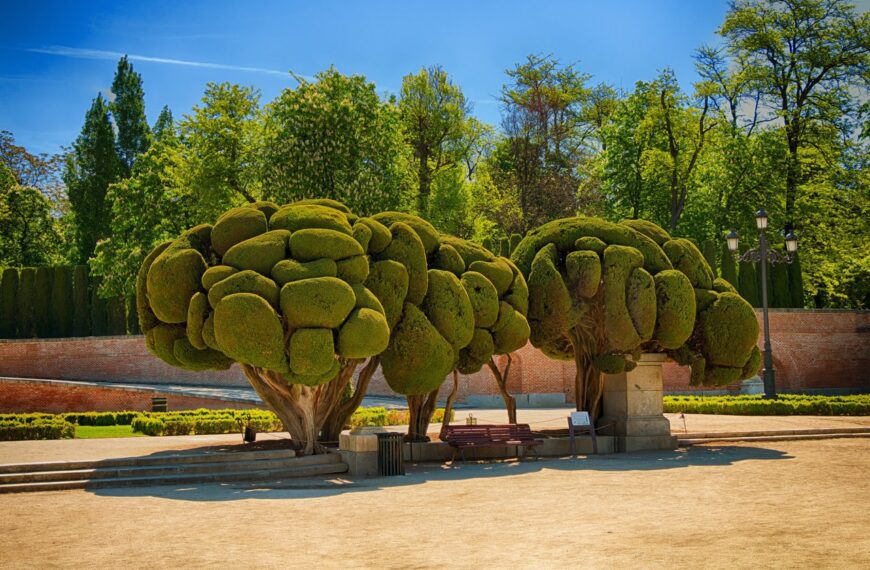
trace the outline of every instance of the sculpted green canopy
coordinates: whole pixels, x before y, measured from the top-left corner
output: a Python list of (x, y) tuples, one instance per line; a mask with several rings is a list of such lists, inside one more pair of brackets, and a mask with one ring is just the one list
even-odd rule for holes
[(633, 368), (640, 352), (665, 352), (679, 363), (692, 366), (692, 384), (722, 385), (753, 376), (759, 368), (758, 326), (753, 309), (726, 281), (716, 278), (703, 256), (691, 241), (672, 237), (656, 224), (641, 220), (626, 220), (617, 224), (594, 218), (580, 217), (552, 221), (530, 232), (513, 251), (512, 260), (527, 277), (529, 292), (528, 318), (532, 344), (553, 358), (575, 360), (578, 369), (576, 386), (578, 409), (597, 411), (601, 393), (600, 372), (617, 373)]

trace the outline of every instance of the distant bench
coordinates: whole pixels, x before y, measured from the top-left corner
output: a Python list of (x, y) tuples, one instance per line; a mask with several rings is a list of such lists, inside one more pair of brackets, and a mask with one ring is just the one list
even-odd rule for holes
[(542, 444), (543, 440), (536, 438), (528, 424), (507, 424), (505, 425), (464, 425), (448, 426), (443, 440), (454, 448), (453, 461), (458, 451), (464, 462), (464, 450), (468, 448), (477, 448), (515, 446), (529, 449), (538, 457), (536, 447)]

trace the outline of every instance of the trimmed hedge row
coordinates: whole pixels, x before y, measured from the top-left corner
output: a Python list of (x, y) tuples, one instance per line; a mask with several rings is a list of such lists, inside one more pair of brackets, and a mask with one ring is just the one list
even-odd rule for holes
[(134, 299), (115, 298), (107, 300), (98, 297), (96, 293), (99, 283), (98, 279), (90, 278), (87, 265), (74, 266), (7, 268), (0, 271), (0, 338), (54, 338), (135, 334), (139, 332)]
[(0, 441), (37, 440), (75, 438), (75, 425), (60, 418), (53, 418), (49, 419), (41, 418), (25, 422), (10, 421), (0, 420)]
[[(220, 410), (199, 409), (171, 412), (96, 412), (55, 414), (39, 413), (17, 414), (0, 414), (0, 440), (74, 438), (75, 426), (98, 426), (131, 425), (133, 431), (154, 436), (166, 435), (219, 434), (238, 433), (246, 423), (261, 432), (283, 431), (283, 426), (275, 414), (264, 410), (240, 410), (228, 409)], [(405, 410), (388, 410), (382, 407), (359, 408), (350, 419), (350, 427), (403, 425), (409, 422), (409, 412)], [(432, 422), (442, 422), (444, 415), (444, 409), (436, 409)]]
[(763, 399), (760, 395), (756, 396), (664, 396), (664, 412), (669, 413), (685, 413), (731, 415), (806, 415), (829, 416), (861, 416), (870, 415), (870, 395), (829, 396), (780, 394), (777, 399)]

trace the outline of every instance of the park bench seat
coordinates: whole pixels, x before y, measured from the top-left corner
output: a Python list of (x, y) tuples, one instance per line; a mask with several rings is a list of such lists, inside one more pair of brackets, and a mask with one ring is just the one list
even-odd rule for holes
[(516, 446), (529, 449), (537, 455), (536, 447), (544, 442), (532, 433), (528, 424), (506, 424), (504, 425), (466, 425), (448, 426), (445, 434), (444, 441), (454, 448), (454, 460), (457, 452), (459, 452), (464, 461), (464, 450), (470, 448)]

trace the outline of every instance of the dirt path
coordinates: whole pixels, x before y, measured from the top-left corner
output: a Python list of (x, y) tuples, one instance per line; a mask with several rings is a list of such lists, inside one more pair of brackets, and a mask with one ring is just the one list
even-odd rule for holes
[(521, 463), (466, 464), (453, 468), (437, 465), (418, 465), (409, 476), (344, 483), (302, 481), (289, 488), (238, 485), (58, 492), (0, 496), (1, 567), (80, 567), (151, 567), (442, 568), (645, 568), (870, 567), (870, 439), (697, 446), (688, 450)]

